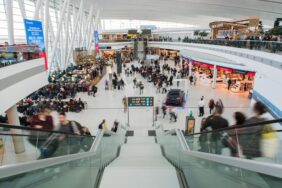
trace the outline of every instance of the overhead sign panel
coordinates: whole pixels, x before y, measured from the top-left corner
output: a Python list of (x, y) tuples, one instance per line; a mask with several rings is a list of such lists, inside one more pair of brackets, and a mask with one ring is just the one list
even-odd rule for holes
[(154, 106), (154, 97), (128, 97), (128, 106), (131, 107), (149, 107)]

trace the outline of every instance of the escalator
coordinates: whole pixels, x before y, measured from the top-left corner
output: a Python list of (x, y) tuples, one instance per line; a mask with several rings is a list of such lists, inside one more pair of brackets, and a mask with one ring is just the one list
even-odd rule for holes
[[(239, 128), (231, 128), (194, 134), (186, 135), (179, 129), (164, 131), (160, 128), (156, 128), (156, 136), (137, 136), (125, 137), (126, 131), (124, 127), (116, 133), (102, 130), (95, 136), (88, 150), (81, 149), (78, 153), (67, 153), (39, 160), (37, 158), (13, 164), (2, 164), (0, 171), (0, 188), (85, 188), (134, 187), (138, 188), (145, 187), (206, 188), (214, 187), (219, 188), (240, 188), (282, 188), (282, 166), (281, 143), (276, 153), (272, 152), (272, 156), (265, 156), (265, 152), (262, 156), (250, 158), (245, 155), (244, 144), (239, 142), (244, 138), (252, 138), (252, 135), (257, 134), (255, 127), (261, 127), (267, 125), (275, 125), (281, 123), (282, 119), (246, 125)], [(236, 140), (237, 151), (235, 153), (220, 140), (221, 145), (220, 148), (221, 152), (216, 148), (217, 144), (212, 141), (213, 134), (224, 135)], [(272, 132), (279, 136), (279, 143), (281, 139), (280, 129), (272, 129)], [(81, 141), (77, 135), (67, 135)], [(267, 142), (270, 144), (267, 148), (273, 147), (273, 142)], [(1, 137), (9, 135), (1, 132)], [(22, 135), (26, 135), (25, 131)]]
[[(282, 165), (281, 130), (272, 129), (272, 132), (267, 134), (276, 134), (276, 144), (272, 141), (268, 142), (269, 145), (265, 146), (263, 150), (268, 150), (263, 155), (251, 158), (244, 155), (246, 152), (244, 147), (246, 143), (240, 143), (240, 141), (244, 141), (247, 137), (247, 142), (250, 143), (254, 142), (254, 134), (261, 134), (256, 131), (259, 130), (263, 127), (276, 124), (280, 128), (281, 119), (257, 123), (242, 126), (242, 127), (222, 129), (215, 131), (186, 135), (179, 130), (173, 130), (168, 132), (164, 132), (160, 130), (157, 131), (157, 140), (162, 146), (164, 155), (179, 171), (181, 175), (182, 181), (185, 187), (194, 188), (222, 187), (235, 188), (241, 187), (246, 188), (277, 188), (282, 187)], [(234, 139), (238, 150), (235, 155), (232, 147), (226, 143), (226, 139), (220, 139), (214, 140), (212, 139), (214, 135), (224, 135), (231, 143), (231, 139)], [(249, 149), (257, 150), (260, 148), (254, 148), (246, 147)], [(220, 147), (221, 152), (219, 153), (216, 147)], [(263, 139), (260, 140), (262, 146)]]
[[(97, 136), (83, 136), (68, 134), (56, 131), (45, 131), (16, 126), (4, 125), (0, 125), (2, 127), (12, 129), (8, 132), (0, 132), (0, 136), (7, 147), (11, 147), (15, 137), (23, 142), (26, 147), (24, 153), (17, 154), (5, 152), (2, 157), (8, 158), (13, 155), (18, 157), (14, 159), (21, 158), (21, 162), (13, 159), (14, 164), (9, 164), (7, 160), (2, 160), (2, 165), (0, 168), (0, 188), (51, 188), (77, 187), (90, 188), (97, 187), (100, 181), (104, 168), (119, 155), (119, 150), (120, 146), (125, 140), (125, 131), (119, 128), (118, 133), (103, 130), (98, 132)], [(34, 138), (33, 134), (38, 136), (37, 140), (42, 140), (43, 131), (44, 132), (48, 133), (48, 137), (52, 137), (53, 135), (64, 136), (65, 142), (60, 143), (53, 155), (42, 159), (40, 149), (42, 148), (32, 146), (29, 139), (30, 137)], [(74, 148), (80, 148), (75, 151)], [(14, 134), (16, 132), (19, 134)]]

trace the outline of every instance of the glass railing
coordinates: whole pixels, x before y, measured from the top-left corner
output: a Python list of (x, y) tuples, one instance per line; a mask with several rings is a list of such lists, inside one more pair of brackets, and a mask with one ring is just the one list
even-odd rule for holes
[(106, 43), (121, 42), (131, 42), (134, 40), (132, 39), (115, 39), (109, 40), (111, 39), (102, 39), (98, 42), (101, 43)]
[[(32, 170), (27, 170), (24, 172), (20, 172), (13, 175), (5, 174), (1, 174), (1, 167), (0, 170), (0, 187), (6, 187), (21, 188), (25, 187), (34, 188), (66, 187), (71, 188), (75, 188), (79, 187), (88, 188), (98, 187), (99, 181), (101, 177), (101, 174), (105, 166), (117, 157), (119, 153), (119, 147), (125, 140), (124, 133), (116, 134), (102, 131), (97, 135), (97, 139), (93, 145), (94, 145), (89, 152), (85, 153), (59, 157), (35, 162), (22, 167), (34, 169)], [(10, 173), (10, 167), (3, 169)], [(56, 161), (60, 161), (60, 163), (56, 165)], [(35, 166), (39, 166), (38, 170)]]
[(276, 166), (270, 163), (256, 162), (245, 160), (235, 159), (230, 157), (220, 156), (205, 153), (186, 150), (181, 147), (181, 140), (178, 135), (172, 134), (168, 134), (166, 135), (158, 132), (157, 136), (157, 140), (161, 145), (163, 149), (164, 155), (182, 174), (182, 183), (191, 188), (206, 188), (211, 187), (226, 188), (224, 187), (233, 188), (241, 187), (246, 188), (253, 188), (257, 187), (264, 188), (278, 188), (282, 186), (282, 175), (276, 172), (282, 170), (282, 166), (278, 165)]
[(5, 124), (0, 124), (0, 127), (4, 128), (5, 131), (0, 131), (0, 161), (1, 166), (18, 163), (56, 157), (61, 156), (78, 153), (87, 152), (91, 147), (95, 139), (95, 136), (82, 135), (87, 133), (82, 132), (81, 135), (71, 134), (67, 134), (63, 132), (57, 131), (51, 131), (18, 126), (13, 126)]
[(31, 45), (20, 44), (16, 45), (12, 45), (4, 46), (0, 46), (0, 68), (15, 64), (30, 60), (39, 58), (44, 57), (44, 53), (35, 45)]
[(151, 41), (170, 42), (180, 42), (187, 43), (202, 44), (217, 45), (222, 46), (226, 46), (240, 48), (255, 50), (273, 53), (281, 54), (282, 52), (282, 42), (276, 41), (270, 41), (250, 40), (223, 40), (225, 39), (219, 40), (209, 40), (191, 39), (185, 39), (181, 41), (175, 40), (166, 40), (168, 41), (153, 40)]
[(185, 138), (189, 147), (193, 151), (198, 151), (202, 152), (228, 156), (232, 157), (248, 159), (261, 161), (273, 163), (282, 164), (282, 129), (277, 129), (282, 121), (282, 120), (273, 120), (252, 124), (248, 124), (236, 127), (231, 127), (227, 129), (221, 129), (213, 131), (202, 130), (202, 132), (197, 134), (185, 135)]

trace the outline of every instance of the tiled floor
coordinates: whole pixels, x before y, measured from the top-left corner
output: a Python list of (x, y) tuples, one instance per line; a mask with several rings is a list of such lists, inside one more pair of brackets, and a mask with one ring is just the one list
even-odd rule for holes
[[(123, 110), (122, 98), (125, 96), (139, 96), (139, 90), (133, 88), (133, 83), (132, 81), (134, 77), (126, 77), (122, 75), (126, 83), (124, 90), (105, 90), (104, 87), (105, 79), (109, 77), (106, 75), (98, 85), (98, 93), (96, 97), (89, 96), (81, 93), (77, 97), (88, 102), (88, 109), (80, 113), (68, 113), (68, 118), (79, 122), (83, 125), (89, 127), (92, 133), (96, 132), (98, 124), (105, 118), (110, 128), (112, 126), (114, 119), (124, 124), (128, 123), (132, 129), (143, 130), (152, 129), (153, 121), (153, 108), (130, 108), (128, 113), (124, 113)], [(178, 120), (176, 123), (170, 123), (168, 115), (164, 120), (161, 114), (157, 117), (156, 125), (162, 124), (166, 130), (176, 128), (185, 129), (185, 115), (186, 117), (191, 109), (196, 119), (196, 131), (198, 133), (201, 119), (198, 116), (198, 102), (201, 96), (205, 96), (205, 102), (207, 106), (209, 99), (212, 98), (216, 100), (220, 98), (224, 102), (225, 110), (223, 116), (229, 120), (231, 126), (234, 122), (232, 115), (235, 111), (243, 111), (247, 116), (251, 115), (251, 100), (247, 98), (247, 93), (238, 94), (229, 91), (220, 84), (216, 85), (216, 89), (212, 89), (210, 85), (198, 82), (196, 86), (189, 86), (189, 95), (184, 108), (177, 108)], [(156, 89), (153, 84), (146, 81), (137, 73), (136, 77), (143, 82), (145, 87), (143, 96), (154, 96), (155, 106), (160, 106), (165, 99), (165, 94), (160, 94), (156, 93)], [(184, 90), (184, 83), (180, 83), (180, 88)], [(205, 109), (206, 114), (204, 115), (208, 116), (208, 108)], [(170, 88), (176, 88), (176, 83)], [(126, 67), (130, 67), (129, 63)]]

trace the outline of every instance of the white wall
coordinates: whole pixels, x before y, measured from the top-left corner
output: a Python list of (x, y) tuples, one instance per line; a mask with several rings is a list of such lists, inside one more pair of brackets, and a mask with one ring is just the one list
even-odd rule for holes
[[(24, 79), (14, 84), (9, 86), (2, 90), (0, 90), (0, 114), (5, 112), (8, 109), (19, 101), (40, 88), (48, 84), (48, 73), (45, 71), (41, 71), (33, 75), (29, 75)], [(44, 67), (44, 60), (45, 59), (41, 58), (39, 59), (33, 60), (5, 67), (0, 69), (0, 84), (5, 78), (9, 77), (13, 80), (13, 76), (17, 76), (17, 74), (21, 74), (23, 71), (27, 71), (33, 68), (39, 67), (42, 66)]]

